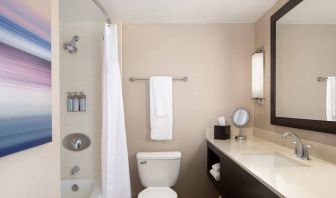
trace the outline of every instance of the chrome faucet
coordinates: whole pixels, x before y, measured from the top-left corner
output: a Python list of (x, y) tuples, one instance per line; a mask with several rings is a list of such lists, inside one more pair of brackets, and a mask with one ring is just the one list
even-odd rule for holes
[(78, 150), (81, 149), (82, 141), (80, 138), (75, 138), (72, 142), (72, 146), (74, 150)]
[(309, 145), (305, 145), (302, 141), (298, 136), (298, 135), (292, 132), (285, 132), (282, 136), (282, 138), (287, 139), (288, 135), (289, 136), (293, 137), (294, 141), (292, 141), (295, 145), (294, 155), (299, 158), (306, 160), (310, 160), (310, 155), (309, 151), (311, 148), (311, 146)]
[(71, 170), (71, 175), (74, 175), (80, 171), (80, 170), (79, 166), (74, 166)]

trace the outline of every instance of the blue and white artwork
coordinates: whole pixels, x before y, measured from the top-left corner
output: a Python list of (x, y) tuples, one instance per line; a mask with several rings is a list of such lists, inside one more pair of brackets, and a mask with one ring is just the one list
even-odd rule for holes
[(52, 141), (51, 112), (51, 46), (50, 37), (51, 33), (50, 18), (50, 0), (0, 0), (0, 104), (0, 157), (33, 147)]

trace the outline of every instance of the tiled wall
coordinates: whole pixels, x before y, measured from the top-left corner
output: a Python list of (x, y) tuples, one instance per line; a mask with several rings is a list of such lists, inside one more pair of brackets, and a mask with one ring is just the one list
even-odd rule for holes
[[(61, 24), (60, 43), (61, 48), (60, 51), (61, 67), (60, 71), (61, 85), (61, 141), (67, 135), (71, 133), (83, 133), (90, 137), (91, 141), (91, 146), (86, 150), (79, 152), (75, 152), (67, 150), (61, 145), (61, 178), (100, 178), (100, 151), (101, 117), (101, 75), (102, 53), (102, 43), (103, 23), (86, 23), (80, 24), (76, 23), (66, 24)], [(66, 97), (68, 91), (83, 91), (87, 97), (87, 112), (72, 112), (70, 113), (66, 111)], [(79, 35), (80, 39), (78, 45), (78, 54), (73, 54), (67, 53), (62, 47), (63, 43), (70, 41), (74, 35)], [(79, 173), (74, 176), (70, 176), (70, 169), (77, 164), (81, 169)]]

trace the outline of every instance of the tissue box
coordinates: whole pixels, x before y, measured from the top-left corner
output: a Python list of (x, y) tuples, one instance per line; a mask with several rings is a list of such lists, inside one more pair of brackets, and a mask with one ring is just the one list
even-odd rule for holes
[(219, 126), (215, 125), (214, 128), (214, 138), (217, 139), (224, 139), (222, 140), (230, 139), (230, 127), (229, 125), (225, 126)]

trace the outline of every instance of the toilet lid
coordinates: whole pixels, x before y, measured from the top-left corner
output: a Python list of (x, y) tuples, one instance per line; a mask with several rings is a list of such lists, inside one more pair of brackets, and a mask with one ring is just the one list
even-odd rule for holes
[(148, 187), (139, 193), (138, 198), (177, 198), (177, 193), (175, 191), (168, 187)]

